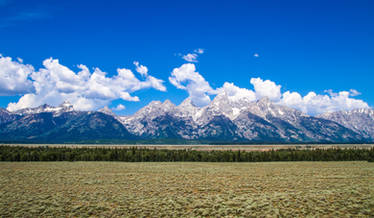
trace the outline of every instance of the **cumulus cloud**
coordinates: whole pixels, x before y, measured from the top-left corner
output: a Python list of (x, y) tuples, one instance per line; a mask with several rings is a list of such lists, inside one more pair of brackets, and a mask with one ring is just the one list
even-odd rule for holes
[(198, 106), (204, 106), (210, 102), (210, 98), (209, 95), (218, 93), (213, 89), (212, 89), (208, 82), (197, 72), (194, 64), (188, 63), (184, 64), (178, 68), (174, 68), (169, 79), (170, 83), (179, 89), (186, 90), (189, 94), (193, 103)]
[(258, 99), (265, 97), (267, 97), (271, 100), (273, 101), (277, 101), (280, 99), (281, 95), (281, 86), (279, 85), (277, 85), (273, 82), (269, 80), (263, 80), (260, 78), (252, 78), (250, 81), (250, 82), (254, 87), (255, 92)]
[(187, 55), (182, 55), (182, 59), (183, 59), (188, 62), (198, 62), (197, 59), (199, 55), (204, 53), (204, 50), (200, 48), (197, 48), (199, 49), (195, 49), (192, 53), (185, 54)]
[(254, 53), (253, 55), (255, 58), (259, 58), (259, 54), (258, 53)]
[(227, 95), (230, 100), (235, 101), (245, 99), (249, 101), (255, 101), (256, 99), (256, 93), (253, 91), (245, 88), (241, 88), (233, 84), (234, 83), (225, 82), (223, 86), (217, 90), (219, 91), (217, 92), (223, 92)]
[[(116, 75), (108, 76), (106, 72), (96, 68), (91, 72), (86, 65), (79, 65), (75, 71), (61, 64), (59, 60), (50, 58), (43, 61), (43, 67), (37, 71), (30, 65), (24, 64), (22, 59), (13, 60), (9, 57), (0, 56), (0, 96), (23, 95), (18, 101), (9, 103), (7, 109), (13, 111), (28, 107), (34, 107), (45, 104), (57, 105), (64, 101), (70, 101), (77, 110), (92, 110), (101, 108), (117, 98), (127, 101), (139, 101), (139, 97), (132, 94), (136, 91), (144, 89), (151, 88), (161, 91), (167, 91), (163, 81), (148, 74), (148, 68), (135, 61), (135, 71), (141, 75), (140, 80), (130, 69), (118, 68)], [(210, 103), (210, 96), (225, 92), (229, 98), (234, 101), (242, 99), (253, 101), (266, 97), (278, 104), (285, 105), (302, 111), (307, 114), (314, 115), (335, 111), (369, 107), (365, 101), (354, 98), (362, 93), (354, 89), (347, 91), (335, 92), (331, 89), (325, 90), (325, 94), (318, 94), (312, 91), (304, 96), (297, 92), (287, 91), (281, 92), (281, 86), (272, 81), (259, 78), (252, 78), (249, 83), (253, 85), (253, 90), (239, 87), (226, 81), (222, 87), (214, 90), (200, 73), (196, 71), (196, 66), (192, 63), (187, 63), (173, 69), (169, 79), (170, 83), (179, 89), (186, 90), (194, 104), (198, 106), (204, 106)], [(120, 104), (113, 109), (118, 111), (126, 108)], [(204, 50), (194, 50), (195, 54), (202, 54)]]
[(0, 96), (7, 96), (24, 94), (33, 91), (33, 87), (32, 83), (28, 78), (30, 74), (35, 70), (31, 65), (26, 65), (22, 64), (22, 59), (15, 60), (11, 60), (13, 59), (9, 57), (4, 57), (0, 55)]
[[(24, 84), (32, 84), (34, 91), (26, 94), (21, 97), (18, 102), (9, 103), (7, 109), (13, 111), (28, 107), (35, 107), (45, 103), (53, 105), (57, 105), (66, 100), (72, 103), (77, 110), (94, 110), (102, 107), (108, 104), (113, 100), (118, 99), (122, 99), (128, 101), (139, 101), (139, 97), (130, 95), (135, 91), (148, 88), (153, 88), (162, 91), (166, 91), (166, 87), (163, 85), (163, 81), (147, 74), (143, 80), (138, 79), (131, 70), (124, 68), (117, 68), (117, 75), (110, 77), (104, 72), (97, 68), (91, 73), (85, 65), (78, 65), (79, 72), (75, 72), (67, 67), (59, 63), (58, 59), (49, 58), (43, 61), (43, 67), (37, 71), (32, 71), (28, 73), (29, 77), (24, 80)], [(145, 68), (140, 65), (138, 66), (143, 69), (143, 74)]]
[(275, 103), (283, 105), (297, 109), (309, 115), (316, 115), (324, 113), (345, 110), (350, 110), (360, 108), (369, 108), (368, 104), (362, 100), (353, 98), (361, 93), (354, 89), (350, 89), (349, 91), (341, 91), (337, 93), (333, 92), (331, 89), (325, 90), (325, 94), (317, 94), (312, 91), (304, 96), (297, 92), (286, 91), (282, 93), (281, 90), (281, 86), (272, 81), (259, 78), (251, 78), (250, 83), (254, 86), (254, 90), (238, 87), (231, 83), (225, 82), (221, 88), (217, 89), (220, 93), (224, 92), (228, 96), (230, 100), (234, 101), (242, 99), (249, 101), (254, 101), (266, 97)]
[(362, 100), (351, 98), (360, 94), (357, 90), (343, 91), (336, 93), (331, 90), (325, 90), (325, 94), (317, 94), (312, 91), (303, 96), (297, 92), (286, 91), (282, 93), (281, 86), (270, 80), (264, 80), (260, 78), (251, 78), (250, 82), (253, 86), (253, 90), (236, 86), (233, 83), (225, 82), (222, 87), (215, 90), (209, 84), (202, 75), (197, 72), (195, 65), (191, 63), (187, 63), (173, 70), (168, 80), (176, 87), (187, 91), (194, 104), (198, 106), (204, 106), (210, 103), (210, 95), (225, 93), (231, 101), (245, 100), (247, 102), (258, 100), (265, 97), (268, 98), (275, 103), (291, 107), (300, 110), (305, 113), (311, 115), (317, 115), (323, 113), (344, 110), (350, 110), (358, 108), (369, 108), (368, 104)]
[(369, 108), (368, 104), (362, 100), (356, 99), (350, 97), (350, 92), (346, 91), (342, 91), (338, 93), (331, 93), (328, 95), (321, 95), (314, 92), (309, 92), (306, 96), (301, 96), (299, 93), (295, 92), (286, 91), (282, 96), (280, 103), (284, 105), (289, 106), (302, 111), (305, 113), (312, 115), (315, 115), (323, 113), (344, 110), (350, 110), (358, 108)]
[(317, 94), (312, 91), (304, 96), (297, 92), (286, 91), (282, 93), (281, 90), (281, 85), (277, 85), (275, 82), (268, 80), (263, 80), (260, 78), (253, 78), (249, 81), (254, 87), (254, 92), (257, 99), (262, 99), (260, 98), (266, 97), (276, 103), (291, 107), (300, 110), (305, 113), (311, 115), (317, 115), (322, 113), (338, 111), (343, 110), (350, 110), (358, 108), (369, 108), (368, 104), (362, 100), (351, 98), (357, 95), (360, 93), (356, 90), (352, 89), (349, 91), (341, 91), (337, 93), (333, 92), (331, 89), (325, 90), (325, 94)]
[(136, 71), (143, 76), (147, 76), (148, 74), (148, 68), (146, 66), (142, 65), (140, 65), (138, 61), (135, 61), (133, 62), (136, 67)]
[(125, 109), (126, 107), (123, 105), (121, 104), (119, 104), (115, 107), (111, 109), (115, 111), (120, 111)]

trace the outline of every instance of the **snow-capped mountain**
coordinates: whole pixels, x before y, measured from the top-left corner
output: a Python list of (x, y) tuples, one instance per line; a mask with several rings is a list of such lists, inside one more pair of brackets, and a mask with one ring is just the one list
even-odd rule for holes
[(34, 114), (46, 112), (51, 112), (56, 116), (60, 114), (65, 112), (69, 112), (74, 111), (73, 105), (67, 101), (64, 101), (63, 103), (56, 107), (51, 106), (46, 104), (44, 104), (38, 107), (32, 108), (27, 108), (18, 110), (13, 113), (20, 115)]
[(20, 116), (18, 115), (13, 113), (6, 110), (7, 109), (0, 108), (0, 125), (4, 123), (6, 123), (14, 120), (18, 118)]
[(115, 113), (113, 113), (113, 112), (109, 107), (105, 106), (104, 108), (98, 110), (98, 112), (99, 112), (115, 117), (117, 117)]
[(251, 101), (245, 98), (239, 99), (235, 99), (231, 98), (225, 94), (221, 93), (215, 97), (211, 103), (204, 107), (200, 108), (193, 105), (192, 101), (188, 98), (179, 105), (177, 107), (168, 100), (163, 103), (156, 101), (152, 102), (131, 116), (121, 117), (120, 119), (124, 125), (132, 134), (143, 137), (156, 139), (168, 137), (176, 138), (189, 139), (229, 141), (284, 142), (332, 142), (339, 141), (341, 142), (360, 141), (364, 139), (361, 135), (335, 122), (321, 118), (309, 116), (297, 110), (288, 107), (273, 103), (269, 99), (265, 98), (255, 101)]
[(0, 109), (0, 141), (45, 142), (100, 142), (104, 141), (129, 142), (135, 140), (147, 141), (151, 143), (158, 142), (185, 142), (190, 141), (206, 143), (211, 142), (217, 143), (222, 142), (264, 143), (269, 142), (277, 143), (320, 142), (365, 142), (374, 141), (374, 113), (372, 109), (362, 109), (346, 112), (339, 112), (324, 114), (317, 117), (310, 116), (295, 109), (274, 103), (266, 98), (255, 101), (245, 98), (233, 98), (222, 92), (214, 98), (209, 105), (202, 107), (195, 106), (190, 98), (185, 99), (180, 105), (175, 105), (168, 100), (163, 102), (153, 101), (132, 115), (128, 116), (117, 116), (106, 106), (98, 111), (74, 111), (73, 106), (67, 102), (55, 107), (47, 105), (10, 112), (4, 109)]
[(113, 142), (136, 139), (136, 137), (128, 132), (126, 128), (114, 117), (105, 113), (93, 111), (74, 111), (70, 103), (65, 102), (57, 107), (46, 105), (34, 108), (28, 108), (12, 113), (4, 109), (0, 109), (0, 142), (21, 142), (44, 143), (78, 143)]
[(318, 117), (334, 121), (348, 128), (349, 128), (362, 135), (366, 138), (370, 138), (373, 139), (374, 137), (374, 110), (372, 109), (367, 108), (365, 109), (357, 109), (349, 111), (343, 111), (327, 113), (323, 114), (319, 116)]

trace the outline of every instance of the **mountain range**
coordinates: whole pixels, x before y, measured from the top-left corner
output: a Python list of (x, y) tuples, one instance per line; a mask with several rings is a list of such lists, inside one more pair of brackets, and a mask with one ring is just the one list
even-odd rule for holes
[(295, 109), (271, 102), (267, 97), (256, 101), (250, 101), (245, 98), (236, 99), (221, 93), (214, 98), (209, 105), (202, 107), (195, 106), (189, 97), (178, 106), (167, 100), (163, 102), (153, 101), (132, 115), (128, 116), (119, 116), (115, 114), (107, 107), (97, 111), (75, 111), (72, 105), (66, 102), (56, 107), (44, 105), (34, 108), (28, 108), (12, 112), (0, 108), (0, 142), (56, 143), (365, 143), (374, 141), (374, 109), (357, 109), (350, 111), (341, 111), (312, 116), (303, 113)]

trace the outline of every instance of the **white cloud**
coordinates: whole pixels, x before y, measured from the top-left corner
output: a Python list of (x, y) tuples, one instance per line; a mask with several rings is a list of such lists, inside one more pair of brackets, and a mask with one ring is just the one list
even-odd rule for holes
[[(49, 58), (43, 61), (43, 67), (36, 72), (31, 65), (23, 64), (21, 59), (13, 60), (9, 57), (0, 56), (0, 95), (23, 95), (18, 102), (9, 103), (7, 109), (12, 111), (28, 107), (35, 107), (45, 103), (53, 105), (57, 105), (66, 100), (72, 103), (77, 110), (92, 110), (101, 108), (116, 99), (122, 99), (126, 101), (139, 101), (139, 97), (131, 95), (136, 91), (148, 88), (153, 88), (160, 91), (166, 91), (163, 81), (148, 74), (148, 68), (135, 61), (136, 70), (143, 78), (138, 79), (130, 69), (118, 68), (116, 75), (109, 77), (106, 73), (95, 67), (92, 73), (85, 65), (78, 65), (78, 70), (74, 71), (63, 65), (56, 59)], [(249, 81), (255, 89), (240, 88), (231, 83), (225, 82), (221, 88), (214, 90), (200, 73), (196, 71), (196, 66), (191, 63), (186, 63), (173, 70), (169, 79), (170, 83), (180, 89), (186, 90), (195, 105), (202, 106), (209, 104), (211, 95), (225, 92), (230, 99), (235, 101), (244, 98), (250, 102), (267, 96), (273, 102), (295, 108), (311, 115), (342, 110), (349, 110), (359, 108), (369, 108), (368, 104), (362, 100), (353, 98), (361, 93), (354, 89), (335, 93), (330, 89), (324, 91), (328, 94), (318, 94), (312, 91), (304, 96), (297, 92), (286, 91), (282, 93), (281, 86), (272, 81), (259, 78), (253, 78)], [(124, 105), (118, 105), (115, 109), (123, 110)], [(201, 54), (205, 51), (195, 50), (196, 54)]]
[(199, 106), (203, 106), (209, 103), (210, 99), (209, 95), (218, 93), (213, 89), (212, 89), (208, 82), (197, 72), (196, 73), (196, 68), (194, 64), (188, 63), (184, 64), (178, 68), (174, 68), (169, 79), (170, 82), (179, 89), (187, 90), (192, 101), (195, 105)]
[(249, 101), (255, 101), (256, 99), (256, 95), (254, 91), (245, 88), (241, 88), (239, 87), (234, 85), (233, 83), (225, 82), (223, 86), (217, 90), (220, 92), (223, 92), (227, 95), (230, 100), (235, 101), (246, 99)]
[(147, 76), (148, 74), (148, 68), (146, 66), (142, 65), (140, 65), (138, 61), (135, 61), (133, 62), (136, 67), (136, 71), (142, 75), (143, 76)]
[(183, 59), (188, 62), (198, 62), (197, 60), (198, 56), (204, 53), (204, 49), (198, 48), (199, 49), (195, 49), (192, 53), (185, 54), (187, 55), (182, 55), (182, 59)]
[(254, 87), (255, 92), (258, 99), (265, 97), (267, 97), (271, 100), (273, 101), (277, 101), (280, 99), (281, 95), (281, 90), (280, 92), (281, 86), (279, 85), (277, 85), (273, 82), (269, 80), (265, 80), (265, 81), (260, 78), (251, 78), (250, 82)]
[(7, 96), (23, 94), (33, 91), (32, 82), (28, 80), (29, 75), (35, 70), (31, 65), (26, 65), (22, 64), (22, 60), (14, 61), (9, 57), (4, 57), (0, 55), (0, 96)]
[(254, 53), (253, 57), (254, 56), (256, 58), (260, 57), (259, 56), (259, 54), (258, 53)]
[(325, 90), (326, 94), (325, 95), (317, 94), (312, 91), (304, 96), (296, 92), (285, 91), (284, 93), (281, 93), (281, 86), (269, 80), (265, 80), (265, 81), (260, 78), (252, 78), (250, 82), (254, 87), (254, 91), (257, 98), (258, 99), (265, 97), (267, 97), (274, 102), (300, 110), (305, 113), (311, 115), (315, 115), (323, 113), (344, 110), (350, 110), (358, 108), (369, 108), (368, 104), (362, 100), (351, 98), (351, 96), (355, 96), (360, 93), (356, 90), (352, 89), (349, 91), (343, 91), (336, 93), (331, 90), (332, 89)]
[(251, 78), (250, 82), (253, 86), (253, 90), (236, 86), (233, 83), (225, 82), (223, 86), (215, 91), (208, 83), (196, 70), (195, 64), (188, 63), (174, 69), (169, 78), (169, 81), (175, 86), (180, 89), (186, 90), (194, 103), (198, 106), (204, 106), (210, 103), (210, 95), (225, 93), (231, 101), (245, 100), (248, 102), (257, 100), (266, 97), (275, 103), (291, 107), (302, 111), (305, 113), (312, 115), (342, 110), (349, 110), (359, 108), (367, 108), (369, 107), (367, 103), (361, 100), (352, 98), (352, 96), (355, 96), (359, 94), (358, 90), (343, 91), (335, 93), (331, 90), (325, 90), (328, 94), (323, 95), (310, 92), (304, 96), (296, 92), (286, 91), (282, 93), (281, 90), (281, 86), (272, 81), (259, 78)]
[(248, 101), (254, 101), (266, 97), (273, 101), (275, 103), (291, 107), (310, 115), (317, 115), (322, 113), (361, 108), (369, 108), (368, 104), (362, 100), (356, 99), (351, 97), (360, 94), (357, 90), (352, 89), (349, 91), (341, 91), (337, 93), (334, 92), (330, 89), (324, 91), (329, 94), (321, 95), (311, 91), (307, 95), (303, 96), (297, 92), (286, 91), (282, 93), (281, 90), (281, 86), (269, 80), (263, 80), (260, 78), (251, 78), (250, 83), (254, 86), (254, 90), (244, 88), (240, 88), (231, 83), (225, 82), (222, 88), (216, 89), (220, 92), (224, 92), (228, 95), (229, 99), (234, 101), (245, 98)]
[(85, 65), (78, 65), (79, 70), (77, 73), (65, 66), (61, 65), (57, 59), (50, 58), (43, 61), (43, 68), (38, 71), (33, 71), (30, 75), (31, 79), (24, 81), (31, 84), (36, 91), (23, 95), (18, 102), (9, 103), (7, 109), (13, 111), (28, 107), (35, 107), (45, 103), (53, 105), (57, 105), (66, 100), (72, 103), (77, 110), (92, 110), (100, 108), (108, 104), (113, 100), (118, 99), (122, 99), (128, 101), (139, 101), (139, 97), (130, 95), (135, 91), (148, 88), (153, 88), (162, 91), (166, 91), (166, 87), (163, 85), (163, 81), (152, 76), (146, 75), (144, 80), (139, 80), (130, 69), (120, 68), (117, 69), (117, 74), (109, 78), (106, 73), (97, 68), (91, 73)]
[(187, 54), (182, 56), (183, 59), (188, 62), (197, 62), (197, 58), (198, 56), (197, 54), (189, 53)]
[(204, 53), (204, 49), (200, 48), (196, 49), (193, 51), (198, 54), (203, 54)]
[(354, 89), (350, 89), (350, 96), (358, 96), (362, 94), (363, 93), (361, 93)]
[(350, 110), (358, 108), (369, 108), (368, 104), (362, 100), (356, 99), (350, 97), (350, 92), (346, 91), (342, 91), (338, 93), (332, 93), (328, 95), (319, 95), (314, 92), (310, 92), (303, 97), (297, 92), (292, 92), (286, 91), (288, 92), (283, 93), (280, 103), (284, 105), (289, 106), (302, 111), (305, 113), (312, 115), (315, 115), (323, 113), (330, 112), (345, 110)]
[(116, 107), (112, 108), (112, 110), (119, 111), (124, 110), (126, 107), (124, 105), (120, 104), (119, 103)]

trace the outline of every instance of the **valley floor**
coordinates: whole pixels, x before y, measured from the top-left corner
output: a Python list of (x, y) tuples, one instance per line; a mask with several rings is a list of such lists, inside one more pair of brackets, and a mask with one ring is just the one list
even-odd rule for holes
[(80, 162), (0, 162), (0, 217), (22, 217), (71, 216), (78, 217), (85, 216), (168, 217), (185, 217), (208, 216), (220, 217), (252, 216), (259, 217), (272, 216), (302, 217), (309, 216), (344, 217), (360, 216), (367, 217), (374, 216), (374, 163), (364, 162), (282, 162), (260, 163), (193, 163), (187, 162), (165, 163)]

